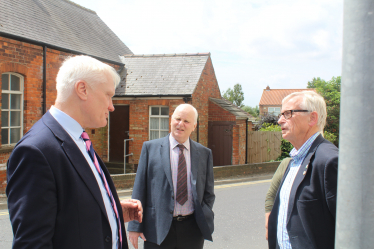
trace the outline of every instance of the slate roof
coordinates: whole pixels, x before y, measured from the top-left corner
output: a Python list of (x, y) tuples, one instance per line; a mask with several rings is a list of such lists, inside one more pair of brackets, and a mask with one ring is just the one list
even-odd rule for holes
[(85, 8), (68, 0), (0, 0), (0, 36), (19, 37), (42, 43), (64, 49), (69, 50), (120, 63), (122, 63), (118, 55), (128, 54), (132, 54), (131, 50), (125, 45), (99, 17), (94, 11)]
[(245, 119), (249, 118), (250, 121), (255, 121), (255, 118), (251, 115), (245, 111), (233, 104), (229, 101), (223, 98), (222, 99), (212, 98), (210, 96), (209, 100), (218, 105), (222, 108), (228, 111), (232, 114), (235, 115), (237, 119)]
[(116, 96), (152, 96), (189, 95), (193, 94), (205, 66), (210, 55), (210, 53), (198, 53), (196, 54), (174, 54), (140, 55), (125, 55), (121, 57), (125, 67), (121, 74), (121, 78), (122, 80), (116, 90)]
[(290, 94), (295, 92), (308, 91), (315, 91), (315, 89), (270, 89), (268, 86), (267, 88), (263, 90), (263, 93), (261, 97), (259, 105), (266, 105), (281, 106), (283, 98)]

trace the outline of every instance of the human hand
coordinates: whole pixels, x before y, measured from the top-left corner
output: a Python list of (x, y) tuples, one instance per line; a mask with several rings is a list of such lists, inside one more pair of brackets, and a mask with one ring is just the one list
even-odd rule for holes
[(143, 212), (142, 205), (140, 201), (135, 199), (125, 199), (127, 200), (123, 200), (120, 202), (122, 207), (123, 215), (124, 222), (128, 222), (134, 220), (138, 221), (140, 223), (142, 222)]
[(139, 235), (145, 242), (146, 240), (143, 233), (136, 232), (130, 231), (129, 232), (129, 239), (135, 249), (138, 249), (138, 239)]
[(266, 235), (266, 240), (268, 240), (268, 223), (269, 217), (271, 212), (267, 212), (269, 213), (265, 213), (265, 221)]

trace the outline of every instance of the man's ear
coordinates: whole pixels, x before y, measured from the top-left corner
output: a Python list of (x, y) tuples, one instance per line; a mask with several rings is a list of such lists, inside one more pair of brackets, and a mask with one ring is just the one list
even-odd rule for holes
[(76, 93), (78, 97), (82, 100), (87, 100), (88, 94), (88, 86), (86, 82), (82, 80), (79, 80), (75, 83), (74, 88)]
[(314, 112), (311, 112), (309, 119), (309, 124), (310, 126), (314, 126), (317, 125), (318, 121), (318, 113), (316, 111), (312, 111)]
[(194, 131), (197, 126), (197, 122), (196, 124), (195, 122), (193, 130)]

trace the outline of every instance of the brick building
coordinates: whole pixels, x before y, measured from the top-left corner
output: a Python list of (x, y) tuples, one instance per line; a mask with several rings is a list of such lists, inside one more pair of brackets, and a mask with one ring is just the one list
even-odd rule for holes
[[(63, 60), (68, 56), (79, 54), (86, 54), (96, 58), (118, 69), (123, 68), (123, 64), (118, 55), (133, 53), (128, 48), (101, 20), (96, 13), (67, 0), (45, 0), (31, 1), (15, 0), (13, 1), (0, 1), (0, 63), (1, 85), (2, 92), (1, 98), (0, 171), (0, 193), (4, 192), (6, 181), (6, 162), (15, 144), (50, 107), (54, 102), (56, 96), (55, 79), (59, 68)], [(107, 128), (89, 131), (96, 149), (101, 156), (105, 157), (107, 153)]]
[[(199, 113), (198, 125), (191, 138), (212, 149), (217, 156), (217, 144), (210, 144), (209, 129), (211, 122), (230, 122), (229, 131), (224, 134), (214, 133), (215, 137), (230, 135), (232, 146), (223, 143), (219, 146), (226, 148), (226, 164), (245, 164), (244, 140), (246, 128), (245, 121), (252, 116), (245, 113), (238, 114), (232, 104), (219, 102), (221, 97), (211, 58), (209, 53), (175, 55), (133, 55), (131, 51), (102, 21), (95, 12), (67, 0), (45, 0), (31, 1), (15, 0), (13, 1), (0, 1), (0, 49), (1, 99), (0, 169), (0, 193), (4, 193), (6, 184), (6, 163), (12, 150), (17, 142), (50, 107), (54, 102), (56, 97), (55, 80), (59, 68), (66, 57), (81, 54), (89, 55), (114, 67), (121, 74), (121, 82), (113, 99), (116, 111), (110, 114), (108, 126), (100, 129), (87, 129), (96, 151), (105, 162), (123, 162), (124, 152), (123, 138), (130, 138), (134, 140), (128, 142), (128, 163), (137, 165), (143, 142), (166, 135), (170, 130), (170, 116), (178, 104), (187, 102), (195, 106)], [(223, 165), (216, 160), (215, 165)], [(218, 127), (220, 123), (214, 123)]]
[(282, 102), (283, 98), (290, 94), (294, 92), (309, 91), (315, 91), (315, 89), (272, 89), (268, 86), (264, 89), (259, 103), (259, 107), (260, 115), (263, 115), (268, 113), (273, 114), (277, 116), (280, 112), (281, 110)]
[[(182, 103), (189, 103), (196, 107), (199, 114), (197, 129), (191, 134), (192, 139), (213, 150), (214, 165), (223, 165), (245, 163), (245, 142), (246, 120), (252, 117), (226, 100), (217, 104), (221, 97), (211, 58), (209, 53), (193, 54), (143, 55), (126, 55), (122, 57), (125, 66), (121, 74), (122, 81), (116, 91), (114, 102), (116, 111), (110, 114), (109, 127), (109, 162), (113, 163), (117, 162), (123, 164), (124, 159), (124, 139), (133, 139), (127, 143), (127, 154), (131, 154), (126, 161), (130, 164), (137, 164), (138, 162), (143, 142), (162, 137), (168, 134), (170, 130), (170, 117), (174, 111), (176, 106)], [(230, 133), (227, 134), (232, 144), (220, 142), (213, 144), (213, 138), (223, 136), (216, 128), (214, 133), (210, 133), (212, 123), (217, 126), (215, 121), (228, 122)], [(221, 150), (226, 150), (226, 159), (224, 163), (217, 159)]]

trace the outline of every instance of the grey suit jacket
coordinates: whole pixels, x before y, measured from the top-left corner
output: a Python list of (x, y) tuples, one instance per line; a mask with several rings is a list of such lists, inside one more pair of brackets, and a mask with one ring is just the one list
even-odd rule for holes
[[(170, 159), (170, 154), (169, 135), (166, 137), (146, 142), (143, 145), (133, 190), (132, 198), (141, 200), (144, 210), (143, 222), (141, 224), (135, 221), (129, 223), (128, 230), (144, 233), (145, 238), (150, 242), (161, 244), (168, 233), (173, 219), (174, 202), (174, 198)], [(215, 198), (214, 189), (213, 162), (211, 150), (194, 141), (190, 140), (191, 160), (191, 181), (194, 206), (195, 211), (194, 215), (204, 238), (212, 241), (212, 234), (214, 230), (214, 214), (212, 210)]]

